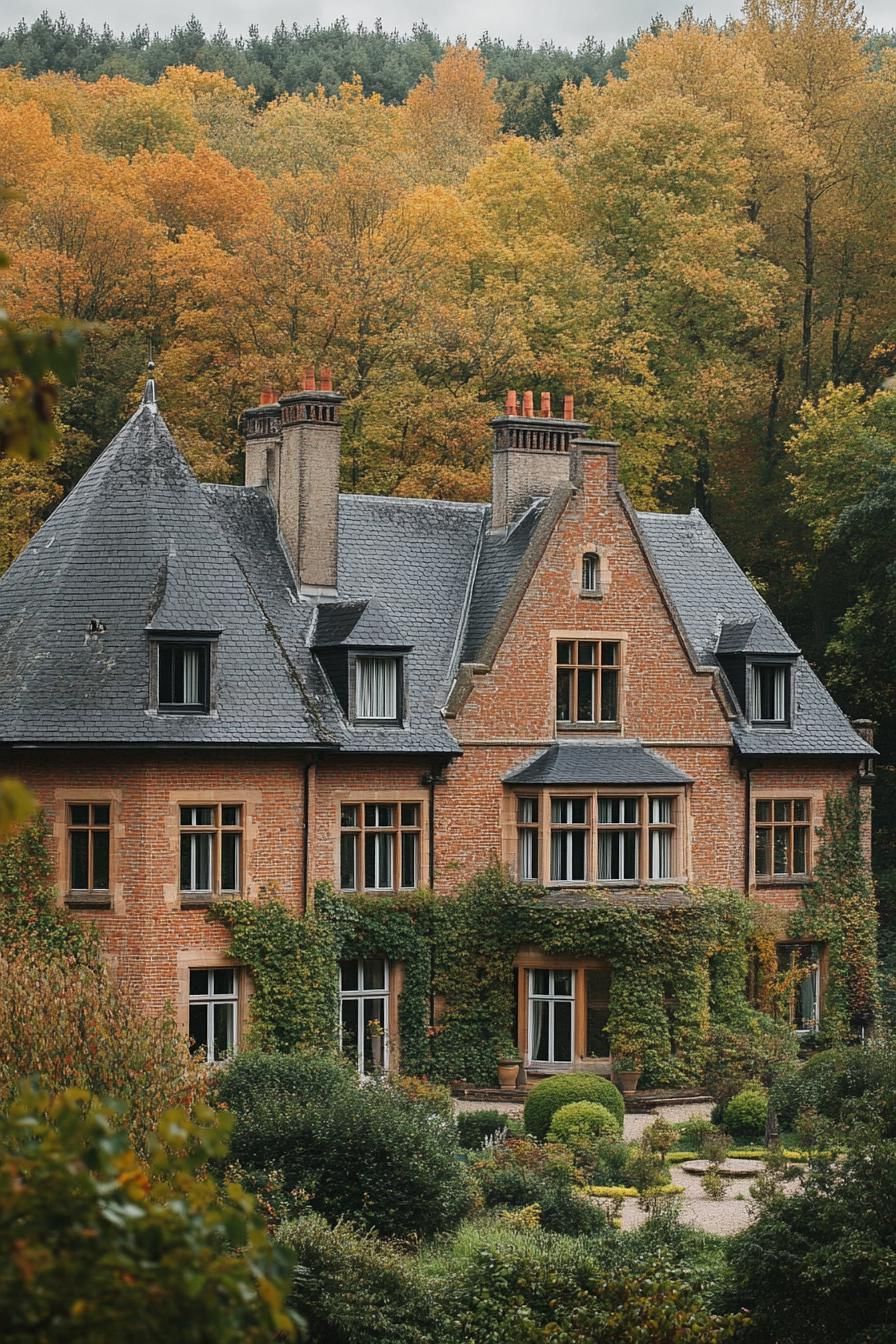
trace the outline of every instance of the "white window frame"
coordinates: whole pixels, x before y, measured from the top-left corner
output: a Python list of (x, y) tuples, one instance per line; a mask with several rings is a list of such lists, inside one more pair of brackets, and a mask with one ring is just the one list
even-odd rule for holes
[[(751, 668), (751, 721), (762, 724), (786, 724), (788, 720), (787, 705), (788, 677), (791, 669), (787, 664), (764, 663), (752, 663)], [(761, 716), (761, 691), (760, 684), (761, 674), (770, 671), (775, 674), (774, 695), (774, 716), (770, 718)]]
[[(389, 1030), (391, 966), (386, 957), (366, 958), (344, 958), (356, 962), (358, 969), (358, 990), (343, 990), (341, 982), (341, 962), (340, 967), (339, 1011), (338, 1031), (340, 1052), (343, 1053), (343, 1004), (347, 1001), (353, 1001), (356, 1008), (357, 1030), (357, 1046), (356, 1069), (361, 1078), (368, 1076), (365, 1068), (363, 1018), (363, 1005), (365, 1001), (379, 1000), (383, 1002), (383, 1015), (381, 1019), (384, 1030), (383, 1045), (382, 1070), (388, 1072), (390, 1051), (390, 1034)], [(367, 990), (364, 986), (364, 960), (382, 961), (384, 969), (384, 987)]]
[[(533, 967), (527, 968), (527, 1056), (526, 1065), (536, 1069), (573, 1069), (576, 1056), (576, 993), (577, 969), (573, 964), (566, 968), (553, 969)], [(557, 1003), (570, 1004), (570, 1059), (556, 1060), (555, 1007)], [(548, 1059), (535, 1058), (532, 1052), (536, 1038), (535, 1019), (535, 1004), (548, 1004)], [(572, 990), (568, 995), (556, 993), (555, 980), (556, 975), (569, 975)], [(534, 989), (534, 978), (536, 974), (549, 976), (549, 991), (545, 994), (536, 993)]]
[[(191, 967), (188, 973), (190, 976), (203, 972), (207, 978), (207, 991), (203, 994), (188, 993), (188, 1023), (194, 1007), (206, 1005), (206, 1024), (205, 1063), (212, 1065), (222, 1063), (237, 1051), (239, 1036), (239, 969), (234, 967)], [(232, 1006), (230, 1036), (230, 1045), (226, 1054), (220, 1059), (215, 1059), (214, 1048), (214, 1008), (223, 1004)], [(232, 991), (226, 994), (214, 992), (214, 974), (228, 971), (232, 976)]]
[[(358, 722), (389, 723), (399, 722), (402, 705), (402, 657), (395, 655), (356, 654), (352, 674), (353, 698), (353, 719)], [(373, 676), (373, 665), (386, 665), (392, 668), (392, 685), (383, 685), (384, 698), (381, 704), (374, 703), (376, 687), (366, 688), (362, 685), (365, 675)], [(369, 709), (381, 709), (383, 712), (364, 712)]]
[[(198, 900), (218, 895), (237, 897), (243, 892), (245, 879), (244, 867), (245, 857), (245, 806), (242, 802), (202, 803), (183, 802), (178, 805), (178, 889), (182, 898)], [(223, 887), (224, 836), (235, 836), (236, 887)], [(200, 841), (208, 848), (210, 884), (206, 887), (196, 886), (197, 856)], [(181, 859), (184, 837), (190, 840), (190, 886), (181, 886)], [(200, 810), (212, 812), (212, 823), (184, 822), (184, 812), (190, 812), (194, 818)], [(238, 822), (226, 823), (224, 819), (225, 809), (237, 809)]]

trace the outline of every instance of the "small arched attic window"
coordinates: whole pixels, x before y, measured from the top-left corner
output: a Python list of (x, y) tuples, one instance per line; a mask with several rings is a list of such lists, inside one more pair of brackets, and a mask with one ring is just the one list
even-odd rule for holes
[(581, 564), (581, 591), (583, 595), (600, 596), (602, 592), (601, 587), (601, 564), (599, 555), (595, 552), (591, 551), (583, 553)]

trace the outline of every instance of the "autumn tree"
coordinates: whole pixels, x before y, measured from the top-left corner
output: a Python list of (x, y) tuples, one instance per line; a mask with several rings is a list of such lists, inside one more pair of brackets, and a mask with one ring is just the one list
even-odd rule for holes
[(487, 78), (484, 62), (478, 51), (461, 44), (446, 49), (444, 56), (435, 65), (431, 76), (425, 75), (409, 93), (402, 111), (402, 126), (407, 139), (418, 180), (456, 185), (482, 156), (498, 135), (501, 125), (501, 110), (496, 97), (496, 82)]

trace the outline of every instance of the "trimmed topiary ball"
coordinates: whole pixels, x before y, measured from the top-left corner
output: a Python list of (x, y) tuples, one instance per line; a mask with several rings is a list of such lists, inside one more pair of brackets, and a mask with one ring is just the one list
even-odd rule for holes
[(616, 1120), (621, 1131), (624, 1117), (624, 1102), (621, 1092), (607, 1079), (591, 1073), (569, 1073), (547, 1078), (535, 1086), (527, 1099), (524, 1110), (524, 1123), (527, 1132), (541, 1139), (545, 1139), (555, 1112), (569, 1103), (579, 1101), (595, 1102), (605, 1107)]
[(618, 1138), (621, 1132), (621, 1127), (615, 1116), (601, 1103), (586, 1101), (577, 1101), (562, 1106), (554, 1113), (547, 1135), (549, 1141), (569, 1144), (581, 1139)]
[(760, 1139), (764, 1137), (767, 1116), (768, 1094), (765, 1088), (756, 1083), (742, 1090), (729, 1101), (724, 1112), (724, 1121), (727, 1128), (732, 1135), (739, 1138), (753, 1138)]

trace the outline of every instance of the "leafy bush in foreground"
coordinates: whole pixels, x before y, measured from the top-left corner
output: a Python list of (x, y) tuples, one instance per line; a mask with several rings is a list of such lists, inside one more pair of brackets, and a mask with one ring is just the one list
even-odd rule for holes
[(731, 1098), (724, 1110), (724, 1122), (727, 1129), (736, 1139), (764, 1139), (767, 1116), (768, 1092), (759, 1084), (752, 1084)]
[[(409, 1100), (386, 1083), (355, 1084), (307, 1102), (271, 1091), (262, 1091), (256, 1103), (237, 1112), (232, 1145), (233, 1158), (245, 1171), (253, 1187), (266, 1183), (267, 1173), (278, 1172), (285, 1191), (304, 1191), (312, 1208), (332, 1221), (347, 1217), (362, 1227), (389, 1237), (426, 1236), (450, 1230), (464, 1217), (471, 1192), (466, 1169), (459, 1157), (455, 1124), (433, 1113), (428, 1107)], [(296, 1205), (297, 1211), (306, 1207), (303, 1196)]]
[(542, 1140), (546, 1137), (554, 1112), (568, 1103), (579, 1101), (588, 1101), (602, 1104), (617, 1120), (621, 1131), (624, 1118), (624, 1103), (621, 1092), (607, 1079), (590, 1073), (567, 1073), (544, 1079), (535, 1086), (527, 1099), (524, 1110), (524, 1122), (527, 1132)]
[(482, 1109), (458, 1113), (456, 1119), (459, 1142), (463, 1148), (475, 1151), (481, 1149), (486, 1141), (511, 1128), (512, 1122), (506, 1113), (491, 1109)]
[(597, 1139), (605, 1137), (618, 1138), (621, 1133), (621, 1128), (615, 1116), (601, 1103), (587, 1101), (577, 1101), (562, 1106), (553, 1114), (547, 1137), (549, 1141), (564, 1143), (577, 1139)]
[(772, 1098), (782, 1124), (789, 1127), (795, 1124), (800, 1112), (811, 1111), (845, 1128), (859, 1123), (868, 1126), (887, 1138), (896, 1138), (896, 1046), (885, 1040), (864, 1046), (842, 1047), (820, 1052), (809, 1059), (803, 1066), (790, 1070), (772, 1088)]
[(604, 1212), (580, 1193), (576, 1183), (576, 1171), (570, 1154), (555, 1146), (546, 1147), (526, 1138), (506, 1142), (491, 1150), (474, 1163), (473, 1170), (479, 1184), (486, 1208), (523, 1209), (538, 1207), (538, 1222), (547, 1231), (574, 1235), (599, 1233), (607, 1226)]
[(264, 1097), (288, 1098), (305, 1103), (326, 1099), (336, 1092), (349, 1090), (357, 1087), (357, 1078), (346, 1062), (334, 1056), (323, 1056), (304, 1053), (283, 1054), (258, 1051), (241, 1051), (217, 1076), (215, 1090), (216, 1097), (238, 1114), (249, 1111)]
[(292, 1261), (285, 1249), (271, 1245), (246, 1193), (233, 1185), (224, 1192), (201, 1173), (207, 1161), (226, 1152), (228, 1120), (202, 1106), (193, 1120), (183, 1112), (169, 1112), (149, 1141), (145, 1164), (129, 1145), (116, 1111), (74, 1088), (55, 1096), (26, 1089), (20, 1092), (0, 1121), (0, 1317), (5, 1344), (102, 1344), (119, 1339), (148, 1344), (170, 1339), (182, 1344), (260, 1344), (293, 1337), (295, 1320), (285, 1307)]

